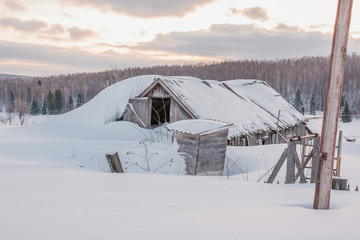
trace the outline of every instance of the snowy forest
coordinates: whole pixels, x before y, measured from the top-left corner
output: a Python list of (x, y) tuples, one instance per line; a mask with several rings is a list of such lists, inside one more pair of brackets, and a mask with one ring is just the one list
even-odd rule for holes
[[(91, 99), (98, 93), (109, 85), (130, 77), (149, 74), (169, 76), (191, 76), (203, 79), (223, 80), (240, 79), (259, 79), (265, 81), (291, 103), (300, 104), (297, 108), (303, 107), (306, 113), (323, 110), (325, 94), (325, 87), (328, 77), (329, 57), (302, 57), (304, 58), (273, 60), (250, 60), (228, 61), (217, 63), (207, 63), (180, 65), (167, 65), (148, 67), (134, 67), (123, 69), (115, 69), (91, 73), (84, 73), (28, 78), (10, 78), (0, 80), (0, 110), (5, 111), (10, 104), (15, 107), (15, 102), (20, 100), (27, 103), (30, 114), (57, 114), (66, 112), (83, 104)], [(343, 106), (347, 106), (354, 116), (360, 113), (360, 97), (358, 83), (360, 79), (360, 54), (353, 53), (347, 56), (344, 76), (343, 99)]]

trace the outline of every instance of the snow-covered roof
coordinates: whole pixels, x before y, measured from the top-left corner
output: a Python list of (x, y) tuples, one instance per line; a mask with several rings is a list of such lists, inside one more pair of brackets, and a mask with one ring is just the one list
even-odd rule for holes
[(170, 130), (181, 132), (189, 134), (198, 135), (208, 134), (211, 133), (228, 128), (229, 128), (234, 125), (226, 123), (212, 120), (200, 119), (190, 119), (188, 120), (183, 120), (172, 123), (167, 125), (166, 127)]
[(245, 96), (274, 117), (277, 118), (280, 110), (280, 120), (284, 126), (292, 125), (296, 124), (301, 121), (305, 121), (305, 117), (300, 113), (290, 104), (278, 93), (265, 82), (260, 80), (231, 80), (222, 82), (222, 83), (227, 85), (230, 89), (241, 96)]
[(219, 82), (211, 80), (202, 80), (197, 78), (185, 77), (158, 77), (156, 81), (147, 88), (140, 96), (144, 96), (158, 84), (162, 85), (191, 115), (198, 119), (210, 119), (235, 124), (236, 126), (232, 127), (229, 132), (230, 137), (245, 135), (250, 133), (267, 131), (276, 129), (277, 123), (277, 116), (280, 109), (280, 116), (279, 127), (284, 128), (295, 125), (306, 119), (298, 112), (284, 99), (277, 92), (264, 82), (256, 80), (232, 80), (224, 82)]

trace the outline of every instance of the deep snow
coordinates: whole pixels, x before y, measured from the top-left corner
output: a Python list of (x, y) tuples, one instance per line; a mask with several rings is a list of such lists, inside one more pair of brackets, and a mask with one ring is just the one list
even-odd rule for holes
[[(0, 127), (0, 239), (37, 239), (192, 239), (347, 239), (354, 240), (360, 239), (358, 224), (360, 212), (360, 193), (354, 191), (355, 186), (360, 184), (360, 153), (359, 142), (344, 142), (342, 169), (342, 176), (349, 179), (351, 191), (332, 191), (330, 211), (312, 210), (314, 184), (284, 185), (284, 166), (276, 180), (281, 184), (263, 184), (267, 177), (266, 173), (276, 162), (285, 148), (285, 144), (248, 147), (228, 147), (227, 152), (228, 169), (224, 168), (224, 177), (185, 176), (185, 163), (177, 153), (177, 143), (172, 144), (170, 132), (164, 127), (152, 131), (143, 129), (132, 123), (124, 122), (112, 122), (113, 117), (124, 109), (124, 103), (107, 106), (107, 96), (100, 94), (97, 101), (87, 104), (75, 111), (43, 121), (46, 117), (28, 119), (28, 125), (39, 120), (38, 124), (10, 128)], [(126, 174), (110, 174), (104, 153), (119, 152)], [(360, 121), (356, 120), (349, 124), (339, 124), (345, 136), (360, 137)], [(145, 153), (145, 144), (150, 154), (155, 153), (150, 160), (150, 171), (145, 171), (147, 164), (142, 157)], [(110, 97), (125, 100), (137, 93), (122, 93), (122, 89), (118, 88), (119, 94)], [(312, 120), (309, 124), (319, 129), (322, 121)], [(227, 178), (227, 170), (231, 173)]]

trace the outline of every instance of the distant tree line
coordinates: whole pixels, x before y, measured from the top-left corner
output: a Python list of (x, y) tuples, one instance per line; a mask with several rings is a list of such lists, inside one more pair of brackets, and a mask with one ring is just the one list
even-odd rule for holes
[[(19, 98), (27, 103), (29, 110), (32, 114), (57, 114), (66, 112), (80, 106), (91, 99), (107, 86), (118, 82), (124, 79), (140, 75), (192, 76), (204, 79), (222, 80), (241, 79), (259, 79), (265, 81), (291, 103), (299, 105), (300, 111), (311, 113), (323, 110), (324, 106), (326, 82), (328, 78), (329, 57), (304, 57), (300, 58), (275, 60), (250, 60), (228, 61), (217, 63), (207, 63), (179, 65), (165, 65), (149, 67), (134, 67), (123, 69), (115, 69), (91, 73), (81, 73), (40, 77), (29, 79), (6, 79), (0, 81), (0, 110), (6, 109), (9, 102), (13, 104)], [(343, 92), (344, 99), (343, 108), (346, 101), (349, 111), (354, 115), (360, 114), (360, 91), (359, 83), (360, 77), (360, 55), (355, 53), (346, 57)]]

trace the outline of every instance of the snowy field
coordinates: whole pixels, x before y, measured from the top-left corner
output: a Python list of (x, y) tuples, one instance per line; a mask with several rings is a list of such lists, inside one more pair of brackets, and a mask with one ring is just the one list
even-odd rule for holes
[[(16, 126), (0, 125), (0, 239), (8, 240), (73, 239), (165, 239), (278, 239), (360, 239), (359, 221), (360, 211), (360, 192), (354, 192), (355, 185), (360, 185), (360, 140), (353, 143), (344, 141), (342, 169), (342, 177), (349, 179), (352, 191), (331, 191), (331, 210), (312, 210), (314, 184), (285, 185), (283, 170), (278, 177), (279, 184), (263, 184), (268, 176), (267, 172), (276, 162), (286, 146), (282, 144), (250, 147), (228, 147), (227, 158), (235, 165), (229, 170), (230, 176), (216, 177), (185, 176), (185, 162), (177, 153), (177, 144), (171, 142), (171, 133), (162, 128), (151, 131), (142, 129), (131, 123), (123, 122), (111, 122), (109, 116), (123, 111), (124, 106), (114, 105), (104, 109), (103, 104), (107, 98), (100, 94), (95, 100), (70, 113), (48, 119), (44, 117), (28, 118), (26, 126)], [(118, 152), (126, 174), (110, 174), (104, 154)], [(356, 120), (348, 124), (339, 124), (346, 136), (360, 139), (360, 121)], [(320, 130), (322, 120), (312, 120), (309, 125)], [(110, 97), (127, 99), (137, 92), (110, 96)], [(148, 159), (149, 167), (143, 158), (146, 149), (155, 155)]]

